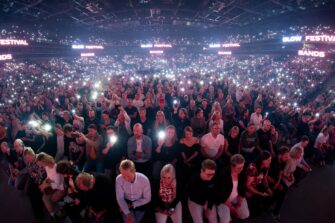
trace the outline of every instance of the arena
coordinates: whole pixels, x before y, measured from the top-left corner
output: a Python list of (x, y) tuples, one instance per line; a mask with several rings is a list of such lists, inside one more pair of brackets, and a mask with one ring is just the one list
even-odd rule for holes
[(262, 223), (331, 223), (335, 222), (334, 202), (335, 196), (335, 2), (331, 0), (59, 0), (1, 0), (0, 5), (0, 187), (0, 222), (55, 223), (204, 223)]

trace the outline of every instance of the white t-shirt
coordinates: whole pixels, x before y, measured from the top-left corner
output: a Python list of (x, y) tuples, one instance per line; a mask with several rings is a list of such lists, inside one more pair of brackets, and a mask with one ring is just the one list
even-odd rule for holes
[(329, 137), (329, 135), (325, 136), (322, 132), (320, 133), (319, 133), (315, 141), (314, 148), (318, 148), (317, 145), (320, 144), (324, 144), (328, 143)]
[(224, 138), (225, 137), (221, 134), (219, 134), (215, 139), (212, 135), (212, 133), (208, 133), (202, 137), (201, 140), (201, 146), (204, 147), (205, 147), (206, 153), (209, 157), (207, 158), (214, 158), (217, 154), (219, 151), (220, 146), (223, 146), (225, 141)]
[(47, 167), (46, 165), (45, 169), (47, 174), (47, 178), (51, 180), (52, 182), (50, 184), (52, 189), (60, 190), (64, 190), (64, 177), (60, 174), (57, 173), (56, 170), (57, 165), (54, 165), (53, 168)]
[(136, 138), (136, 143), (137, 147), (136, 148), (136, 152), (142, 152), (142, 139), (137, 140)]
[(250, 121), (252, 123), (256, 126), (256, 130), (258, 130), (261, 126), (262, 121), (263, 119), (261, 114), (258, 116), (255, 112), (251, 114)]
[(238, 180), (233, 180), (233, 188), (231, 193), (228, 199), (228, 202), (232, 202), (233, 200), (237, 198), (238, 194)]

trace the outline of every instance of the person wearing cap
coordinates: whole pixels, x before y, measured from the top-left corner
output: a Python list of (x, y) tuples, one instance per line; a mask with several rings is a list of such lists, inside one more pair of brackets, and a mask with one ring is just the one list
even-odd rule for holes
[(85, 165), (84, 163), (83, 171), (86, 172), (92, 172), (90, 171), (99, 172), (103, 172), (103, 163), (101, 159), (101, 148), (103, 143), (103, 139), (101, 135), (98, 134), (97, 130), (97, 126), (94, 124), (90, 124), (88, 127), (88, 133), (89, 134), (85, 135), (82, 133), (79, 134), (79, 138), (83, 141), (85, 141), (86, 151), (86, 156), (87, 154)]

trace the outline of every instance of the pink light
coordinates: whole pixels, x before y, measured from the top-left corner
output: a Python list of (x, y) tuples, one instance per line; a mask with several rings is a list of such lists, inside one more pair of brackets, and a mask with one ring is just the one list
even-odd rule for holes
[(19, 45), (28, 46), (28, 44), (26, 40), (18, 39), (20, 40), (12, 39), (0, 39), (0, 45)]
[(238, 43), (225, 43), (227, 44), (222, 44), (221, 47), (225, 48), (236, 47), (240, 47), (240, 44)]
[(0, 57), (0, 61), (9, 60), (13, 59), (12, 58), (12, 55), (10, 54), (1, 54)]
[(86, 45), (85, 48), (88, 49), (104, 49), (104, 47), (100, 45)]
[(150, 54), (162, 54), (165, 52), (162, 50), (150, 50)]
[(325, 52), (323, 51), (315, 51), (303, 50), (299, 50), (298, 53), (299, 56), (308, 56), (317, 57), (321, 57), (321, 58), (325, 57)]
[(218, 55), (232, 55), (232, 52), (230, 51), (220, 51), (219, 50)]
[(95, 53), (81, 53), (81, 57), (94, 57), (95, 55)]
[(154, 47), (159, 48), (170, 48), (173, 46), (170, 44), (154, 44)]
[(335, 42), (335, 35), (309, 35), (305, 36), (305, 41), (308, 42)]

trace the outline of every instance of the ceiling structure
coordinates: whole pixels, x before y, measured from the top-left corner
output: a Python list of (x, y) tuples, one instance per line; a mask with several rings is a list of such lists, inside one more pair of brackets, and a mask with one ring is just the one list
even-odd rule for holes
[(295, 14), (320, 10), (335, 11), (335, 3), (331, 0), (226, 0), (2, 0), (0, 6), (0, 21), (4, 22), (18, 19), (30, 22), (43, 22), (57, 24), (65, 24), (90, 28), (99, 28), (107, 30), (114, 30), (118, 28), (128, 28), (142, 26), (177, 26), (207, 28), (214, 27), (241, 27), (273, 18), (280, 15), (291, 14)]

